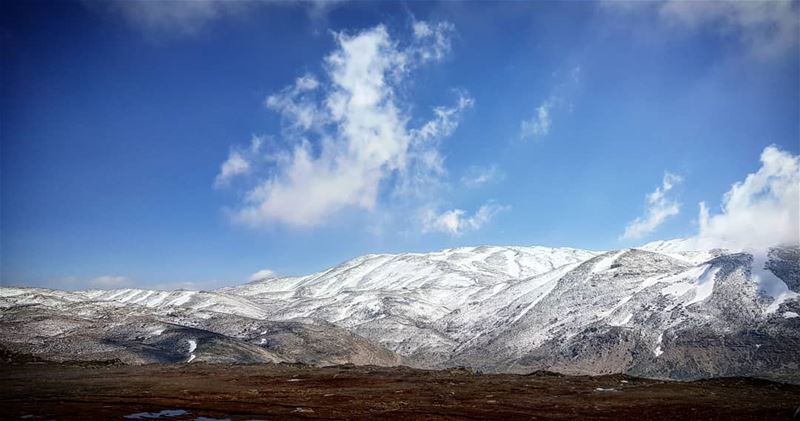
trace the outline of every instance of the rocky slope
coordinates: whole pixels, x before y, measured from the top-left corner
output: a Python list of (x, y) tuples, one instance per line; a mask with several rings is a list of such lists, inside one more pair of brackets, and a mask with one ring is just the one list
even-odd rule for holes
[[(170, 292), (130, 290), (106, 292), (94, 291), (71, 293), (39, 289), (3, 288), (0, 292), (0, 345), (11, 351), (54, 361), (118, 361), (129, 364), (202, 362), (219, 363), (248, 363), (277, 362), (300, 363), (312, 365), (367, 364), (390, 366), (409, 363), (402, 357), (346, 330), (320, 320), (307, 319), (272, 321), (261, 319), (258, 307), (244, 299), (211, 292)], [(151, 297), (149, 302), (142, 297)]]
[(800, 294), (800, 247), (778, 247), (765, 252), (685, 251), (685, 241), (661, 241), (638, 248), (606, 252), (540, 247), (484, 247), (450, 249), (435, 253), (362, 256), (325, 271), (304, 277), (270, 278), (212, 292), (131, 290), (68, 292), (23, 288), (0, 288), (0, 345), (54, 359), (119, 359), (126, 362), (247, 361), (287, 361), (320, 365), (345, 363), (431, 367), (468, 366), (487, 371), (526, 372), (543, 369), (572, 373), (627, 373), (644, 376), (684, 379), (714, 376), (746, 375), (800, 381)]

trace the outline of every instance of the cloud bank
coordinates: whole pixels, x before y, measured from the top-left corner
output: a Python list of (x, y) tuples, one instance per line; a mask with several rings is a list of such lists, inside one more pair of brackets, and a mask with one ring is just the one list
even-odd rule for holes
[(800, 245), (800, 156), (792, 154), (773, 145), (764, 148), (760, 156), (761, 165), (758, 170), (747, 175), (743, 181), (738, 181), (724, 194), (718, 211), (714, 211), (704, 202), (699, 202), (698, 231), (695, 235), (673, 242), (674, 249), (687, 251), (721, 248), (751, 252), (758, 259), (764, 259), (769, 248), (780, 245)]
[(744, 181), (734, 183), (729, 191), (723, 196), (720, 212), (714, 214), (704, 202), (700, 202), (699, 232), (695, 239), (699, 248), (762, 249), (781, 244), (800, 244), (800, 157), (779, 149), (775, 146), (767, 146), (760, 155), (761, 167), (754, 173), (748, 174)]

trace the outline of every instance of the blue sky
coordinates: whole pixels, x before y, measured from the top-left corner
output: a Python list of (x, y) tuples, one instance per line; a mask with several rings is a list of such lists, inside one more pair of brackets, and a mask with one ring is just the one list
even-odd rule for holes
[[(210, 288), (244, 282), (257, 270), (268, 269), (284, 275), (310, 273), (365, 253), (421, 251), (480, 244), (566, 246), (601, 250), (635, 246), (652, 240), (695, 236), (721, 238), (752, 221), (779, 221), (763, 231), (763, 242), (794, 241), (797, 234), (797, 163), (799, 131), (798, 2), (651, 2), (370, 2), (302, 3), (209, 0), (194, 2), (3, 2), (1, 15), (3, 40), (0, 247), (3, 285), (34, 285), (68, 289), (117, 286)], [(743, 199), (728, 193), (738, 181)], [(701, 201), (711, 216), (700, 217)]]

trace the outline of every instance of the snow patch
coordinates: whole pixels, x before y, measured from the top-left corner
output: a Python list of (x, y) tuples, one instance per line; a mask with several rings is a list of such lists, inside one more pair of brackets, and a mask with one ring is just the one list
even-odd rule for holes
[(622, 250), (606, 256), (599, 260), (594, 266), (591, 271), (591, 273), (598, 273), (603, 272), (610, 269), (613, 264), (617, 258), (628, 250)]
[(800, 294), (791, 291), (783, 281), (765, 267), (767, 259), (765, 252), (761, 251), (751, 252), (753, 259), (751, 270), (752, 279), (758, 284), (762, 293), (774, 299), (773, 302), (766, 308), (766, 314), (775, 313), (783, 302), (790, 299), (796, 299), (800, 298)]
[(790, 319), (800, 317), (796, 312), (787, 311), (783, 313), (783, 317), (786, 319)]
[[(598, 317), (605, 318), (611, 315), (618, 309), (624, 305), (632, 299), (634, 295), (630, 295), (621, 299), (618, 303), (613, 306), (610, 310), (598, 313)], [(617, 323), (612, 321), (607, 324), (614, 326), (618, 326), (626, 324), (630, 319), (629, 317), (625, 322)]]
[(189, 350), (190, 356), (188, 360), (187, 359), (187, 363), (189, 363), (195, 359), (196, 355), (193, 353), (196, 349), (197, 345), (196, 340), (192, 339), (190, 339), (189, 341), (188, 339), (189, 346)]
[(619, 321), (610, 321), (608, 324), (611, 326), (623, 326), (628, 324), (632, 318), (634, 314), (628, 313), (624, 318), (623, 320)]
[(663, 333), (662, 333), (657, 337), (656, 347), (653, 352), (656, 357), (658, 357), (663, 354), (663, 351), (661, 346), (663, 339)]
[(712, 295), (715, 282), (716, 275), (720, 268), (714, 268), (712, 269), (707, 269), (700, 277), (697, 282), (697, 285), (695, 291), (695, 295), (693, 299), (687, 303), (687, 306), (704, 301)]

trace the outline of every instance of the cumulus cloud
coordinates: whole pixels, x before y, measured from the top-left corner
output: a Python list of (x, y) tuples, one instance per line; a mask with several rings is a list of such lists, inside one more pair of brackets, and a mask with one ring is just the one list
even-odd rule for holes
[[(409, 127), (409, 107), (400, 100), (397, 92), (407, 81), (412, 71), (423, 63), (441, 60), (450, 47), (448, 35), (454, 30), (451, 24), (430, 24), (417, 21), (411, 41), (404, 46), (392, 39), (384, 25), (351, 34), (343, 32), (333, 34), (338, 47), (324, 59), (324, 77), (302, 76), (290, 86), (266, 99), (267, 107), (281, 114), (283, 122), (283, 140), (290, 147), (278, 149), (262, 160), (258, 167), (268, 165), (269, 169), (246, 190), (244, 203), (232, 213), (236, 221), (252, 226), (263, 226), (276, 223), (297, 227), (312, 227), (325, 223), (335, 212), (348, 208), (374, 210), (382, 188), (406, 191), (433, 181), (444, 171), (438, 148), (440, 139), (452, 134), (458, 124), (462, 112), (472, 106), (473, 100), (461, 90), (454, 106), (434, 108), (433, 118), (418, 128)], [(223, 181), (232, 178), (224, 175), (224, 163), (219, 176)], [(248, 168), (252, 171), (254, 160), (249, 160)]]
[(88, 288), (93, 289), (112, 289), (125, 288), (131, 286), (131, 281), (127, 277), (121, 276), (113, 276), (107, 275), (95, 278), (87, 282)]
[(664, 174), (661, 185), (646, 196), (647, 207), (644, 216), (638, 217), (627, 225), (620, 239), (637, 239), (654, 231), (669, 218), (676, 215), (680, 212), (680, 204), (667, 196), (671, 189), (683, 179), (679, 176), (668, 172)]
[(489, 166), (473, 166), (467, 169), (467, 170), (461, 179), (461, 183), (468, 188), (477, 188), (491, 183), (496, 181), (501, 180), (505, 177), (504, 173), (494, 165)]
[(770, 58), (794, 51), (798, 44), (798, 31), (800, 27), (797, 2), (789, 0), (753, 1), (698, 1), (668, 0), (659, 2), (613, 1), (602, 2), (604, 6), (625, 12), (653, 12), (663, 23), (679, 29), (692, 29), (709, 28), (722, 36), (736, 39), (748, 53), (758, 58)]
[(251, 275), (249, 279), (251, 282), (256, 281), (263, 280), (268, 278), (272, 278), (276, 277), (276, 273), (273, 271), (269, 269), (263, 269), (258, 271)]
[(541, 102), (535, 109), (533, 115), (520, 123), (520, 139), (533, 139), (545, 137), (550, 133), (552, 125), (553, 114), (556, 110), (560, 110), (571, 107), (570, 97), (580, 81), (581, 70), (579, 66), (573, 68), (569, 73), (568, 77), (563, 81), (554, 86), (551, 92), (546, 99)]
[(704, 202), (700, 202), (699, 232), (695, 239), (699, 248), (764, 249), (775, 245), (800, 243), (800, 161), (800, 157), (772, 146), (767, 146), (760, 155), (761, 167), (754, 173), (748, 174), (744, 181), (735, 183), (723, 197), (720, 213), (713, 213)]
[(459, 236), (469, 231), (473, 231), (479, 229), (493, 218), (497, 214), (510, 208), (491, 201), (481, 206), (473, 215), (468, 215), (466, 211), (461, 209), (454, 209), (441, 212), (438, 212), (433, 209), (426, 209), (422, 216), (423, 228), (424, 232), (440, 232), (455, 236)]

